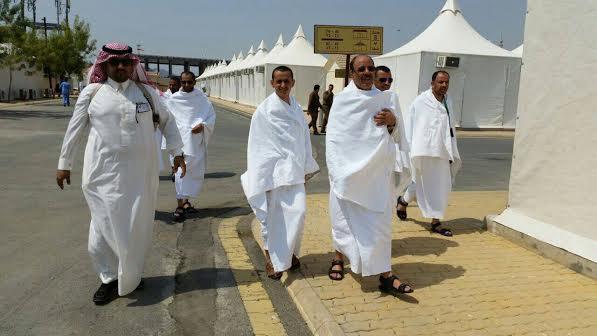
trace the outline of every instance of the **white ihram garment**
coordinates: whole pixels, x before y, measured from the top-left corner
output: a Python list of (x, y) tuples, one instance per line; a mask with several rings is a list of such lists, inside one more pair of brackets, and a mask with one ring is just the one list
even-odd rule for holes
[(252, 117), (248, 140), (247, 159), (247, 170), (241, 177), (244, 193), (257, 218), (262, 224), (262, 231), (265, 247), (269, 252), (275, 272), (284, 271), (290, 267), (293, 253), (298, 255), (303, 230), (306, 207), (304, 183), (306, 175), (310, 175), (319, 171), (319, 167), (313, 158), (309, 133), (302, 109), (294, 97), (290, 97), (290, 105), (273, 93), (258, 106)]
[(367, 91), (358, 89), (352, 81), (349, 86), (336, 96), (331, 110), (326, 139), (326, 157), (330, 181), (330, 214), (334, 247), (348, 258), (353, 272), (361, 273), (365, 276), (383, 273), (391, 270), (391, 221), (395, 197), (394, 174), (396, 167), (396, 147), (394, 143), (399, 142), (400, 132), (389, 134), (386, 126), (376, 126), (373, 117), (384, 108), (392, 108), (393, 104), (391, 92), (380, 92), (377, 88)]
[[(213, 106), (202, 91), (195, 89), (191, 92), (178, 91), (168, 98), (167, 105), (171, 113), (174, 117), (182, 139), (184, 144), (183, 150), (185, 155), (185, 161), (187, 168), (185, 177), (181, 177), (182, 169), (177, 170), (175, 178), (175, 184), (177, 199), (184, 199), (198, 196), (203, 185), (207, 162), (207, 147), (214, 130), (216, 115)], [(190, 131), (198, 125), (202, 123), (204, 127), (202, 132), (195, 134)]]
[[(454, 128), (443, 103), (438, 101), (430, 89), (418, 95), (412, 104), (409, 111), (410, 125), (410, 133), (412, 171), (416, 189), (417, 203), (424, 217), (442, 219), (448, 204), (448, 197), (451, 190), (453, 180), (461, 166), (461, 159), (458, 151)], [(450, 111), (454, 112), (450, 98), (446, 95), (446, 103)]]
[[(82, 189), (91, 213), (91, 219), (88, 249), (96, 269), (103, 283), (108, 283), (118, 279), (118, 295), (126, 295), (135, 289), (140, 282), (146, 253), (151, 243), (158, 183), (158, 177), (152, 112), (149, 104), (136, 84), (130, 81), (119, 84), (110, 79), (104, 84), (90, 84), (81, 92), (66, 132), (57, 169), (71, 170), (77, 146), (87, 126), (89, 130), (82, 175)], [(146, 86), (151, 95), (160, 118), (160, 128), (166, 138), (169, 152), (174, 155), (182, 153), (182, 142), (173, 118), (162, 104), (153, 88)]]

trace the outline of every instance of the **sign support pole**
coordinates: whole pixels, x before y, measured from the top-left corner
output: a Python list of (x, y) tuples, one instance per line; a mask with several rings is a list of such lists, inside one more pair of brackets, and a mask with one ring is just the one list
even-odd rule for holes
[(350, 54), (346, 54), (346, 61), (345, 70), (344, 83), (344, 87), (348, 86), (349, 80), (349, 71), (350, 59), (351, 55)]

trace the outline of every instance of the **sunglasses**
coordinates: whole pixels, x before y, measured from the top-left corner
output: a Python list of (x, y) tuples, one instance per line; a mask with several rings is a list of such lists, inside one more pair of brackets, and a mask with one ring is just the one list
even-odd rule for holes
[(375, 68), (374, 66), (364, 67), (366, 66), (362, 66), (358, 68), (357, 67), (357, 72), (364, 72), (365, 70), (369, 70), (369, 72), (375, 72)]
[(124, 65), (125, 66), (129, 66), (133, 64), (133, 60), (126, 58), (111, 58), (108, 62), (109, 64), (113, 66), (117, 66), (120, 64)]
[(186, 84), (193, 84), (194, 81), (190, 80), (192, 81), (188, 81), (183, 80), (179, 81), (182, 83), (181, 84), (185, 85)]
[(390, 84), (393, 82), (393, 78), (389, 77), (391, 78), (379, 78), (379, 81), (382, 83), (386, 83), (386, 82)]

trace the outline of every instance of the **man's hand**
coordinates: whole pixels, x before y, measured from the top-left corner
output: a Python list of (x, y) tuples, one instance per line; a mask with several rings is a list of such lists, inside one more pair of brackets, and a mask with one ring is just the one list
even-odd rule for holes
[(59, 187), (63, 190), (64, 188), (64, 180), (66, 180), (67, 184), (70, 185), (70, 170), (57, 170), (56, 175), (56, 181)]
[(196, 126), (191, 130), (193, 134), (201, 133), (203, 131), (204, 127), (204, 125), (202, 124), (200, 124)]
[(174, 157), (173, 164), (174, 164), (172, 169), (173, 173), (176, 173), (179, 167), (180, 168), (182, 169), (181, 178), (185, 176), (186, 172), (186, 164), (182, 155), (181, 155)]
[(391, 127), (395, 127), (396, 125), (396, 118), (394, 114), (391, 110), (384, 108), (378, 113), (374, 116), (374, 120), (377, 126), (381, 126), (386, 125)]

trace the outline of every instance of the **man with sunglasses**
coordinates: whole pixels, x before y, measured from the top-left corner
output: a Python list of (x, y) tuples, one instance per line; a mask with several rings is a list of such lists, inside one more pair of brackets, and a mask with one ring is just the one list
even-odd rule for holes
[(188, 71), (183, 71), (180, 77), (181, 89), (173, 94), (167, 101), (167, 105), (175, 120), (183, 141), (187, 174), (182, 179), (182, 170), (175, 171), (175, 183), (177, 206), (173, 214), (175, 221), (184, 221), (187, 215), (196, 211), (188, 199), (198, 197), (203, 185), (207, 161), (207, 147), (214, 130), (216, 116), (214, 108), (203, 92), (195, 87), (196, 81), (195, 73)]
[(379, 275), (380, 291), (395, 294), (409, 293), (413, 291), (412, 287), (400, 281), (392, 272), (391, 264), (392, 220), (394, 201), (395, 144), (400, 141), (400, 135), (397, 129), (397, 119), (394, 113), (396, 103), (389, 92), (382, 92), (374, 87), (375, 68), (373, 60), (368, 55), (357, 55), (349, 64), (352, 81), (344, 90), (335, 97), (329, 121), (329, 128), (326, 139), (326, 159), (330, 182), (329, 209), (332, 226), (332, 234), (335, 256), (328, 271), (329, 278), (338, 281), (344, 279), (344, 257), (348, 258), (353, 272), (364, 276)]
[(376, 88), (381, 91), (385, 91), (389, 90), (393, 82), (391, 71), (388, 67), (381, 65), (376, 67), (375, 77), (375, 81), (374, 83)]
[(106, 304), (119, 296), (123, 296), (142, 286), (141, 279), (146, 254), (151, 244), (158, 184), (158, 174), (154, 135), (154, 122), (158, 122), (167, 142), (167, 148), (174, 157), (174, 167), (186, 170), (182, 150), (183, 144), (174, 120), (166, 107), (162, 105), (157, 90), (151, 86), (137, 56), (133, 54), (130, 46), (118, 43), (110, 43), (103, 46), (89, 72), (88, 86), (81, 92), (65, 135), (59, 159), (56, 181), (60, 188), (64, 189), (64, 180), (70, 185), (70, 175), (77, 147), (85, 132), (89, 128), (82, 175), (82, 189), (91, 213), (91, 219), (88, 250), (101, 282), (100, 286), (93, 296), (93, 302), (99, 305)]
[[(400, 127), (400, 135), (404, 138), (398, 143), (396, 143), (396, 170), (399, 174), (399, 176), (396, 180), (398, 193), (402, 194), (411, 183), (412, 185), (412, 179), (410, 167), (410, 158), (408, 138), (406, 135), (406, 129), (407, 129), (403, 115), (400, 110), (397, 94), (393, 91), (393, 96), (395, 109), (394, 111), (398, 120), (398, 127)], [(390, 89), (393, 82), (391, 70), (385, 66), (381, 65), (376, 67), (375, 84), (376, 88), (382, 91), (386, 91)], [(396, 205), (398, 217), (404, 221), (407, 217), (406, 211), (401, 204), (401, 198), (399, 197)]]

